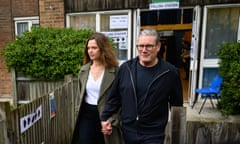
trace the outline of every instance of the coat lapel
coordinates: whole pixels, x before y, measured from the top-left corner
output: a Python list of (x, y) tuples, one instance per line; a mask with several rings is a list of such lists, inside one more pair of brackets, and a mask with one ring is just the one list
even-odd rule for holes
[(106, 69), (105, 70), (104, 75), (102, 80), (102, 84), (101, 85), (99, 98), (104, 94), (107, 89), (111, 86), (112, 82), (113, 81), (115, 77), (116, 69), (112, 68), (108, 68)]

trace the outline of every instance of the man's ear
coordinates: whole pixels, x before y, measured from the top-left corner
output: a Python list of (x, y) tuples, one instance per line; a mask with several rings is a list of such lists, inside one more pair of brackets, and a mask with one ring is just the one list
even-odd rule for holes
[(158, 42), (156, 46), (157, 46), (157, 50), (159, 53), (161, 46), (161, 42)]

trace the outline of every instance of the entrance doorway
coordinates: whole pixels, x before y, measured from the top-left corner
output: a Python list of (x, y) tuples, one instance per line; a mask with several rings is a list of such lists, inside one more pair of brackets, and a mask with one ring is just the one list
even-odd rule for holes
[(150, 28), (156, 29), (159, 33), (161, 37), (161, 49), (160, 54), (163, 59), (169, 62), (178, 68), (179, 68), (180, 75), (181, 77), (183, 90), (184, 102), (188, 102), (189, 84), (189, 79), (188, 81), (189, 75), (186, 73), (189, 73), (190, 69), (189, 70), (190, 64), (190, 57), (189, 57), (188, 66), (188, 71), (186, 71), (187, 69), (184, 69), (184, 62), (181, 56), (183, 51), (183, 43), (188, 41), (189, 45), (189, 56), (190, 56), (190, 48), (192, 36), (192, 30), (193, 12), (193, 8), (181, 8), (181, 9), (159, 10), (142, 10), (140, 13), (140, 17), (141, 29)]

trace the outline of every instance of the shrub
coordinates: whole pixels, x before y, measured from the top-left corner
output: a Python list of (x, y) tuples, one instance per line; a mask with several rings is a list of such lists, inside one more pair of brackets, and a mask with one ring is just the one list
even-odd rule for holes
[(6, 45), (3, 50), (3, 55), (5, 59), (8, 70), (15, 68), (18, 73), (22, 73), (25, 75), (36, 78), (44, 78), (54, 80), (63, 78), (67, 74), (71, 73), (76, 76), (79, 70), (82, 63), (83, 57), (83, 52), (87, 38), (94, 32), (86, 29), (74, 30), (70, 28), (40, 28), (33, 28), (31, 32), (28, 31), (24, 32), (23, 36), (19, 37), (14, 41)]
[(229, 43), (223, 44), (221, 45), (219, 50), (218, 55), (220, 59), (219, 72), (223, 79), (221, 95), (221, 101), (219, 102), (218, 107), (224, 115), (240, 114), (240, 43), (236, 42), (234, 43)]

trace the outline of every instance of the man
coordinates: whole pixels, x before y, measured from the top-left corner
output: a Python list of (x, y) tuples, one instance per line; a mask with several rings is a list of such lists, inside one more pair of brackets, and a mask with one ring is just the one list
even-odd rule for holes
[(165, 128), (167, 124), (168, 120), (169, 106), (182, 106), (183, 102), (181, 81), (180, 79), (178, 69), (169, 63), (164, 61), (157, 56), (160, 49), (160, 38), (156, 30), (146, 29), (140, 32), (137, 45), (138, 55), (137, 57), (122, 64), (117, 74), (113, 83), (111, 92), (101, 117), (102, 131), (105, 134), (111, 134), (111, 124), (108, 118), (114, 113), (115, 113), (121, 108), (122, 131), (125, 142), (125, 144), (163, 144), (164, 140)]

